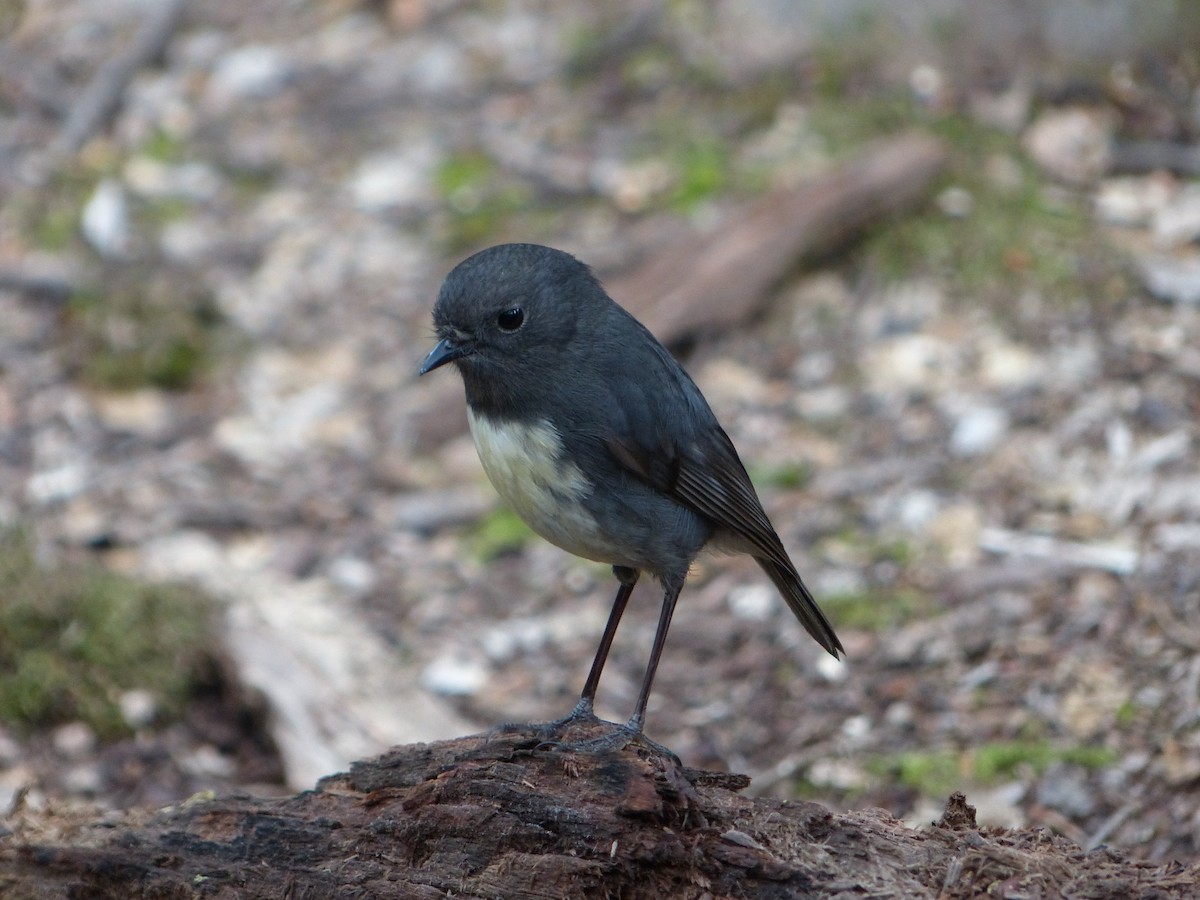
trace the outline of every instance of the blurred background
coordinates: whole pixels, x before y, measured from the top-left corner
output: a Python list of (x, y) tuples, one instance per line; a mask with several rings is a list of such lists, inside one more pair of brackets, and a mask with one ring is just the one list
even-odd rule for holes
[[(748, 560), (702, 559), (682, 597), (649, 711), (648, 732), (691, 764), (751, 773), (754, 793), (815, 799), (836, 809), (880, 806), (916, 824), (935, 819), (950, 790), (963, 789), (985, 824), (1050, 826), (1089, 848), (1106, 842), (1146, 858), (1197, 858), (1200, 840), (1200, 7), (1184, 1), (1060, 0), (469, 2), (465, 0), (0, 0), (0, 806), (74, 799), (114, 806), (170, 803), (201, 789), (295, 790), (388, 746), (566, 714), (579, 692), (615, 588), (609, 571), (546, 546), (498, 504), (466, 435), (460, 382), (448, 371), (417, 381), (440, 278), (473, 249), (512, 239), (553, 244), (591, 263), (623, 304), (655, 314), (739, 447), (784, 542), (848, 648), (845, 665), (829, 664)], [(600, 713), (624, 721), (632, 706), (658, 612), (657, 587), (639, 586), (600, 688)], [(740, 245), (715, 308), (694, 271)], [(888, 171), (864, 213), (853, 166), (866, 158)], [(929, 137), (917, 165), (900, 150), (912, 130)], [(839, 214), (796, 226), (818, 195)]]

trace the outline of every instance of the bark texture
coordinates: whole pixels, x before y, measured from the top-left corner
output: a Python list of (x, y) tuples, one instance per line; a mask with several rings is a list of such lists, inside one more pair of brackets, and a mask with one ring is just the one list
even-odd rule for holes
[(951, 797), (941, 821), (914, 831), (878, 809), (836, 814), (814, 803), (745, 797), (746, 776), (688, 769), (669, 756), (643, 746), (588, 753), (542, 747), (535, 733), (521, 731), (398, 747), (289, 798), (265, 799), (242, 796), (192, 800), (159, 811), (106, 814), (19, 811), (7, 819), (0, 836), (0, 895), (9, 898), (435, 898), (588, 898), (1021, 897), (1194, 897), (1200, 867), (1132, 861), (1106, 848), (1089, 853), (1045, 830), (979, 829), (962, 794)]

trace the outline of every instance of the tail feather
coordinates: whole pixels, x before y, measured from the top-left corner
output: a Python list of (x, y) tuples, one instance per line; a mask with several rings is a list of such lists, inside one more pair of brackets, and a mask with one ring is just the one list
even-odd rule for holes
[(828, 652), (836, 658), (845, 652), (830, 623), (803, 582), (794, 567), (768, 558), (756, 557), (756, 561), (776, 586), (791, 610), (812, 637)]

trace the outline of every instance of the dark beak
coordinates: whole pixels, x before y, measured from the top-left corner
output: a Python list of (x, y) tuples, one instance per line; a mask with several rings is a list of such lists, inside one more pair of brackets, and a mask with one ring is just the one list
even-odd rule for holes
[(425, 359), (419, 371), (419, 375), (423, 375), (448, 363), (463, 357), (467, 352), (466, 346), (449, 338), (444, 338), (431, 350)]

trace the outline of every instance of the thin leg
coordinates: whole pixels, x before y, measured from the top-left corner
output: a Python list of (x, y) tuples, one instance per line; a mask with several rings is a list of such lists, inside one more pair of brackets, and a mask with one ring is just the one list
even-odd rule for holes
[(599, 681), (619, 623), (640, 574), (638, 570), (620, 566), (613, 566), (613, 573), (620, 582), (620, 586), (593, 662), (574, 715), (592, 713)]
[(664, 588), (664, 597), (659, 621), (645, 675), (633, 714), (626, 727), (635, 734), (640, 736), (643, 730), (647, 705), (653, 682), (663, 649), (675, 606), (683, 585), (684, 577), (675, 577), (663, 580)]
[[(685, 573), (679, 576), (664, 579), (664, 599), (650, 657), (633, 715), (626, 724), (618, 726), (612, 731), (584, 741), (556, 745), (557, 749), (578, 752), (598, 752), (620, 749), (634, 742), (674, 761), (676, 765), (680, 765), (678, 758), (671, 750), (646, 738), (643, 733), (647, 704), (676, 603), (686, 577)], [(616, 629), (616, 624), (632, 589), (634, 579), (622, 579), (622, 587), (618, 594), (610, 620), (582, 697), (572, 717), (591, 714), (590, 704), (608, 648)]]
[(599, 681), (621, 618), (640, 575), (639, 570), (615, 565), (613, 571), (620, 584), (613, 606), (580, 698), (573, 710), (564, 718), (544, 723), (505, 723), (492, 730), (497, 733), (516, 731), (533, 730), (543, 735), (546, 743), (556, 743), (552, 738), (562, 732), (567, 726), (595, 720), (594, 703)]
[[(532, 727), (545, 735), (536, 747), (577, 752), (598, 752), (619, 749), (635, 742), (680, 764), (677, 756), (669, 749), (644, 737), (643, 732), (647, 704), (675, 607), (686, 576), (686, 571), (680, 575), (663, 579), (664, 595), (660, 617), (651, 652), (633, 715), (625, 725), (606, 724), (614, 730), (583, 741), (563, 742), (560, 737), (567, 726), (582, 724), (581, 720), (596, 723), (593, 707), (599, 681), (619, 623), (640, 574), (638, 570), (614, 565), (613, 571), (621, 584), (579, 701), (573, 711), (565, 719)], [(519, 730), (531, 726), (502, 726), (500, 730)]]

